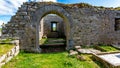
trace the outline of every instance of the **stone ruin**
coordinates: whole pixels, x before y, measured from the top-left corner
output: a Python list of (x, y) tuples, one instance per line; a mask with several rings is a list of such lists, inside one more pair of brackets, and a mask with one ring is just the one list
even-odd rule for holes
[(120, 45), (120, 11), (113, 10), (107, 9), (103, 9), (92, 7), (93, 6), (87, 7), (80, 7), (75, 4), (71, 5), (58, 3), (46, 2), (25, 2), (27, 3), (23, 3), (17, 12), (16, 15), (12, 16), (11, 20), (3, 27), (2, 33), (4, 33), (1, 35), (5, 35), (11, 37), (19, 37), (20, 43), (20, 49), (23, 50), (31, 52), (41, 52), (41, 49), (39, 45), (39, 39), (41, 39), (43, 35), (43, 32), (41, 32), (41, 24), (40, 22), (43, 17), (49, 14), (55, 14), (59, 16), (63, 19), (64, 33), (64, 34), (66, 38), (66, 48), (67, 50), (71, 49), (75, 46), (88, 45), (107, 44), (111, 45), (115, 44), (116, 45)]
[[(49, 38), (65, 38), (65, 33), (64, 28), (65, 30), (64, 26), (64, 22), (62, 18), (57, 15), (53, 14), (49, 14), (47, 15), (41, 19), (40, 24), (41, 22), (40, 27), (40, 35), (43, 37), (40, 37), (40, 39), (45, 36)], [(54, 24), (53, 23), (57, 24), (56, 27), (57, 31), (52, 31), (52, 27), (50, 27)]]

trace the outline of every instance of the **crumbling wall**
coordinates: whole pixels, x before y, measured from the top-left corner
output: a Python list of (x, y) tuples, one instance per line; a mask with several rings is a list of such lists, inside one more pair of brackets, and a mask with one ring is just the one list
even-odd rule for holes
[(79, 7), (75, 5), (69, 5), (57, 3), (47, 2), (32, 2), (28, 3), (25, 3), (21, 6), (16, 14), (16, 15), (13, 16), (8, 24), (6, 24), (3, 30), (3, 34), (7, 34), (14, 37), (16, 36), (20, 38), (20, 47), (21, 49), (33, 52), (40, 52), (39, 45), (38, 47), (39, 39), (38, 41), (39, 35), (39, 26), (41, 18), (42, 18), (46, 15), (51, 13), (59, 15), (63, 19), (65, 23), (64, 26), (66, 26), (65, 29), (67, 39), (67, 47), (71, 48), (72, 47), (76, 45), (89, 45), (106, 44), (120, 44), (120, 30), (115, 31), (115, 18), (120, 18), (120, 11), (116, 11), (107, 9), (103, 9), (92, 7)]

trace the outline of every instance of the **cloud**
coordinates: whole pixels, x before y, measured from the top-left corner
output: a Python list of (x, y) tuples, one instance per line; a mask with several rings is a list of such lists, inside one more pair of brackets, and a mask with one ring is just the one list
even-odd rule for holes
[[(28, 0), (0, 0), (0, 15), (14, 15), (18, 9), (19, 6), (20, 8), (20, 6), (23, 2), (30, 1)], [(43, 1), (48, 2), (48, 1), (57, 2), (57, 0), (30, 0), (33, 1), (41, 1), (39, 2)]]
[(46, 2), (52, 1), (53, 2), (57, 2), (57, 0), (42, 0)]
[(47, 2), (52, 1), (53, 2), (57, 2), (57, 0), (32, 0), (30, 1), (42, 2), (42, 1)]
[(14, 15), (18, 8), (18, 6), (19, 8), (22, 3), (28, 1), (26, 0), (0, 0), (0, 15)]
[[(18, 9), (18, 7), (20, 7), (23, 3), (24, 2), (31, 1), (29, 0), (0, 0), (0, 26), (3, 22), (6, 23), (10, 20), (11, 16), (15, 14)], [(40, 1), (38, 2), (45, 1), (51, 1), (56, 2), (56, 0), (30, 0), (33, 1)]]
[(2, 24), (7, 22), (0, 20), (0, 28)]

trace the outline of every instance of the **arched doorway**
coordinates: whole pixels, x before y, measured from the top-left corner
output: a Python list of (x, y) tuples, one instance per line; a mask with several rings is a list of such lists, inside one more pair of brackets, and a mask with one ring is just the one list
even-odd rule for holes
[(41, 19), (39, 29), (40, 33), (39, 31), (39, 42), (40, 48), (43, 50), (41, 51), (45, 53), (54, 52), (58, 52), (65, 51), (66, 45), (66, 30), (65, 32), (66, 28), (65, 23), (63, 19), (64, 18), (62, 18), (59, 16), (55, 14), (49, 14), (45, 16)]
[(71, 48), (73, 48), (73, 42), (71, 29), (72, 27), (72, 18), (69, 13), (62, 8), (62, 7), (51, 5), (48, 6), (46, 6), (42, 7), (35, 11), (35, 12), (32, 17), (32, 23), (36, 23), (36, 46), (35, 47), (39, 48), (39, 29), (40, 27), (39, 26), (41, 19), (45, 16), (49, 14), (55, 14), (61, 17), (61, 19), (62, 17), (65, 23), (65, 28), (66, 42), (66, 48), (67, 50)]
[(39, 33), (40, 37), (39, 35), (40, 38), (39, 39), (43, 38), (41, 37), (46, 38), (65, 38), (65, 30), (64, 32), (65, 28), (65, 24), (63, 20), (64, 19), (59, 16), (55, 14), (49, 14), (45, 16), (41, 19), (39, 29), (40, 32)]

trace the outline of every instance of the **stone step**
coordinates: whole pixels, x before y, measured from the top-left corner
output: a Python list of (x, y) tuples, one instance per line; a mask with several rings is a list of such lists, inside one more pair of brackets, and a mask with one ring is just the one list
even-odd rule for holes
[(70, 50), (69, 52), (69, 56), (73, 56), (78, 54), (78, 52), (73, 50)]
[(81, 49), (81, 46), (75, 46), (75, 49)]
[(46, 46), (46, 45), (51, 46), (63, 45), (65, 45), (65, 43), (49, 43), (47, 44), (42, 44)]
[(41, 45), (40, 48), (42, 49), (42, 53), (47, 53), (56, 52), (60, 52), (65, 51), (66, 45)]
[(41, 50), (42, 48), (42, 53), (56, 52), (58, 52), (65, 51), (66, 45), (65, 41), (66, 42), (64, 39), (60, 38), (56, 39), (58, 38), (48, 38), (47, 43), (40, 45)]
[(56, 40), (48, 40), (48, 42), (59, 43), (63, 42), (64, 44), (66, 41), (61, 39), (59, 40), (60, 39)]

